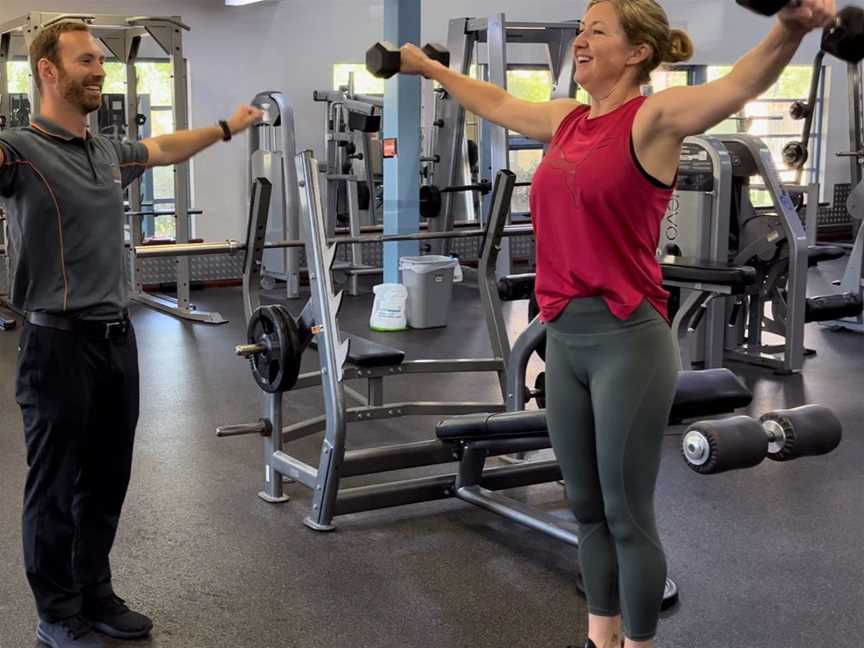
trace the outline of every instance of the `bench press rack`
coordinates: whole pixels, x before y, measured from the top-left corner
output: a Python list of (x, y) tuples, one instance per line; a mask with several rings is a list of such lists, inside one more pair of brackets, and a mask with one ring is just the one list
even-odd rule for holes
[[(333, 519), (338, 515), (458, 496), (574, 544), (575, 535), (519, 506), (508, 508), (510, 502), (501, 495), (484, 501), (484, 493), (559, 480), (561, 472), (555, 461), (528, 461), (521, 464), (481, 468), (475, 477), (477, 489), (459, 491), (464, 476), (450, 473), (340, 489), (340, 478), (463, 461), (464, 444), (439, 433), (440, 439), (350, 451), (345, 449), (347, 423), (420, 414), (467, 414), (461, 421), (481, 420), (537, 418), (537, 429), (529, 440), (487, 443), (482, 450), (485, 457), (549, 447), (544, 411), (522, 412), (527, 396), (524, 384), (526, 363), (537, 342), (546, 336), (542, 325), (536, 319), (510, 350), (502, 313), (501, 296), (494, 269), (503, 236), (525, 234), (522, 228), (505, 226), (516, 176), (506, 170), (499, 173), (493, 190), (488, 228), (485, 232), (478, 278), (495, 358), (483, 360), (405, 361), (403, 352), (354, 337), (342, 338), (336, 319), (343, 295), (334, 293), (331, 272), (337, 245), (354, 239), (326, 239), (325, 212), (318, 183), (317, 164), (309, 151), (296, 156), (301, 216), (306, 224), (306, 243), (312, 296), (297, 321), (301, 349), (310, 343), (314, 332), (322, 370), (299, 376), (294, 389), (321, 384), (324, 391), (325, 415), (289, 426), (283, 426), (283, 392), (264, 393), (263, 416), (257, 423), (220, 427), (218, 435), (262, 434), (265, 441), (265, 482), (260, 497), (269, 502), (288, 502), (284, 489), (285, 479), (297, 481), (313, 490), (311, 512), (303, 522), (316, 531), (334, 530)], [(458, 371), (497, 371), (504, 398), (502, 403), (383, 403), (383, 378), (388, 375)], [(682, 371), (670, 422), (730, 412), (749, 403), (752, 395), (729, 370), (719, 369), (699, 372)], [(701, 299), (678, 312), (678, 338), (694, 327), (708, 296), (741, 291), (754, 276), (751, 268), (700, 267), (678, 259), (663, 266), (667, 278), (701, 291)], [(248, 234), (244, 307), (250, 314), (257, 306), (255, 273), (264, 247), (268, 193), (266, 181), (256, 183)], [(283, 444), (324, 430), (319, 466), (315, 468), (286, 453)], [(346, 379), (368, 379), (367, 395), (361, 395), (343, 384)], [(677, 589), (671, 581), (667, 586), (667, 602), (677, 598)], [(362, 403), (350, 409), (345, 406), (348, 395)], [(447, 233), (419, 233), (413, 237), (437, 237)], [(459, 417), (449, 427), (459, 429)]]

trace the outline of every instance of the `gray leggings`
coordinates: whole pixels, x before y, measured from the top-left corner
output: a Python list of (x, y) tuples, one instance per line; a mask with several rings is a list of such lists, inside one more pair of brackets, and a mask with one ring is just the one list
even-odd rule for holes
[(662, 441), (677, 382), (678, 361), (674, 350), (670, 327), (648, 302), (644, 302), (626, 322), (616, 319), (601, 298), (574, 299), (556, 320), (548, 324), (546, 365), (547, 417), (552, 445), (564, 476), (570, 506), (579, 524), (580, 562), (590, 614), (605, 616), (622, 614), (625, 635), (632, 640), (643, 641), (655, 636), (666, 577), (666, 559), (656, 528), (653, 501), (661, 455)]

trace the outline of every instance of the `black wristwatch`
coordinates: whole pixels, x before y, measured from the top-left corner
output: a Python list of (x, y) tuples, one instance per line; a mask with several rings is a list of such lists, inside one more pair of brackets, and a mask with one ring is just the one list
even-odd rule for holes
[(232, 134), (230, 128), (226, 120), (220, 120), (218, 123), (221, 128), (222, 128), (223, 132), (223, 136), (222, 141), (226, 142), (232, 140)]

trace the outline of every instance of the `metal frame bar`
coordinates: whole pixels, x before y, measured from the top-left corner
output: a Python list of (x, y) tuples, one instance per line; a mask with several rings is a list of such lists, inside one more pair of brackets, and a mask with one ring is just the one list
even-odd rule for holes
[[(799, 216), (775, 168), (771, 154), (766, 145), (757, 138), (745, 135), (726, 135), (721, 138), (724, 143), (741, 144), (752, 158), (756, 171), (763, 180), (771, 198), (788, 246), (788, 260), (785, 332), (782, 354), (767, 353), (762, 342), (764, 300), (766, 296), (761, 291), (751, 299), (750, 315), (748, 319), (749, 334), (746, 344), (734, 350), (727, 350), (727, 357), (752, 364), (767, 366), (784, 373), (793, 373), (803, 369), (808, 253), (807, 238)], [(739, 250), (739, 257), (735, 261), (736, 265), (746, 263), (749, 252)], [(743, 194), (741, 200), (749, 200)]]
[[(278, 203), (274, 205), (272, 200), (267, 221), (267, 233), (269, 238), (300, 239), (298, 204), (299, 200), (295, 164), (296, 149), (293, 108), (283, 93), (276, 91), (263, 91), (254, 97), (251, 104), (262, 109), (266, 116), (264, 120), (249, 130), (249, 146), (250, 188), (257, 177), (267, 177), (277, 190)], [(300, 279), (299, 250), (288, 248), (282, 250), (269, 250), (263, 256), (261, 270), (263, 276), (284, 280), (286, 284), (286, 295), (288, 299), (298, 299)]]

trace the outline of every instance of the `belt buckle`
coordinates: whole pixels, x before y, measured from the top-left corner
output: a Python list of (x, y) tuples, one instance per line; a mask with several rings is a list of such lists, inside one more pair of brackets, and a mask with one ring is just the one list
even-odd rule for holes
[(113, 336), (113, 331), (117, 328), (117, 334), (121, 335), (125, 332), (126, 328), (126, 323), (123, 321), (118, 321), (114, 322), (109, 322), (105, 324), (105, 339), (110, 340)]

